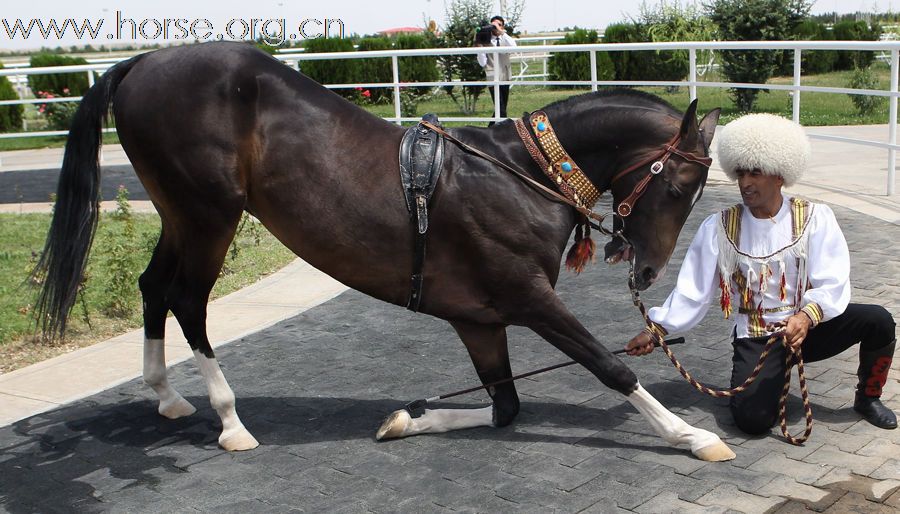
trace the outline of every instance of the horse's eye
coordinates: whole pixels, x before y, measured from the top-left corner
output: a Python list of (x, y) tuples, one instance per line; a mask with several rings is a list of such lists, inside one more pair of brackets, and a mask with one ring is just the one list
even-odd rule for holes
[(683, 194), (683, 193), (677, 186), (673, 185), (669, 185), (668, 190), (669, 194), (670, 194), (675, 198), (680, 198)]

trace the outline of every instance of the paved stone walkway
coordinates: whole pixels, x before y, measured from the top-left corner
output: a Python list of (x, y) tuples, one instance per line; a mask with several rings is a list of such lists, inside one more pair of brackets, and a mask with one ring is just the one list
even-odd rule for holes
[[(201, 376), (190, 361), (170, 368), (170, 380), (200, 410), (188, 419), (170, 421), (157, 416), (152, 392), (137, 380), (0, 429), (0, 512), (283, 512), (288, 511), (327, 512), (799, 512), (809, 509), (839, 512), (896, 512), (900, 507), (900, 430), (882, 431), (860, 421), (851, 409), (856, 361), (855, 348), (825, 362), (807, 365), (815, 422), (812, 438), (802, 447), (790, 446), (776, 435), (748, 438), (733, 427), (725, 400), (701, 396), (682, 380), (662, 353), (627, 360), (651, 394), (690, 423), (721, 434), (738, 455), (729, 463), (704, 463), (658, 439), (634, 409), (581, 368), (569, 367), (519, 382), (523, 410), (514, 425), (501, 429), (486, 428), (379, 443), (373, 437), (384, 416), (410, 400), (466, 387), (478, 382), (465, 351), (448, 324), (350, 291), (318, 307), (216, 350), (224, 371), (235, 390), (239, 415), (263, 445), (254, 451), (230, 454), (216, 447), (219, 420), (209, 406)], [(900, 314), (900, 227), (839, 207), (834, 207), (852, 250), (854, 301), (880, 303)], [(579, 276), (563, 274), (559, 293), (586, 326), (609, 348), (618, 349), (642, 324), (627, 298), (624, 268), (597, 264)], [(731, 351), (725, 322), (714, 311), (677, 351), (687, 367), (711, 385), (727, 386)], [(644, 296), (650, 305), (659, 302), (670, 289), (687, 243), (704, 215), (736, 201), (733, 186), (712, 183), (689, 220), (665, 281)], [(509, 329), (513, 369), (518, 373), (567, 359), (526, 329)], [(886, 404), (900, 411), (900, 374), (896, 363), (885, 394)], [(483, 406), (487, 397), (478, 393), (443, 403), (447, 406)], [(788, 405), (794, 431), (802, 430), (801, 405), (795, 394)]]

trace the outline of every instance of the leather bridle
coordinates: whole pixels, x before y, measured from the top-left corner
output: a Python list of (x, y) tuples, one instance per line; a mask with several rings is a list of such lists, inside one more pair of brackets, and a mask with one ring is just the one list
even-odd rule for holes
[(676, 147), (682, 138), (679, 133), (674, 138), (664, 145), (662, 150), (646, 159), (640, 161), (619, 172), (613, 177), (610, 188), (621, 178), (642, 167), (650, 164), (648, 172), (635, 186), (632, 191), (616, 208), (616, 213), (623, 218), (631, 214), (636, 203), (644, 193), (653, 177), (661, 173), (665, 164), (673, 154), (678, 156), (687, 161), (696, 163), (709, 168), (712, 162), (711, 157), (701, 156), (680, 150)]

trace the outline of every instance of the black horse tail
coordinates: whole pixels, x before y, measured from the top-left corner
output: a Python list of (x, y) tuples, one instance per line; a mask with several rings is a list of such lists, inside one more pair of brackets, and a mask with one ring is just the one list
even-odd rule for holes
[(100, 175), (99, 154), (103, 124), (108, 118), (109, 108), (119, 84), (130, 70), (144, 55), (138, 55), (111, 68), (87, 91), (72, 119), (57, 189), (52, 221), (42, 254), (32, 274), (32, 280), (42, 284), (35, 307), (38, 326), (44, 336), (53, 339), (64, 335), (68, 315), (76, 300), (86, 265), (88, 255), (98, 223), (100, 200)]

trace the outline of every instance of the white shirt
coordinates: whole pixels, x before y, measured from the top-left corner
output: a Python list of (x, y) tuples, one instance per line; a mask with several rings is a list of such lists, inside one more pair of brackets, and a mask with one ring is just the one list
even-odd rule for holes
[[(493, 80), (492, 74), (495, 67), (493, 62), (494, 54), (488, 54), (480, 53), (476, 55), (479, 65), (484, 67), (489, 80)], [(507, 81), (511, 79), (511, 75), (510, 54), (499, 54), (500, 66), (500, 75), (499, 80), (503, 81)], [(517, 46), (516, 40), (506, 33), (504, 33), (499, 36), (492, 36), (491, 41), (492, 46), (498, 47), (500, 46), (513, 47)]]
[[(763, 318), (766, 323), (773, 323), (787, 318), (809, 303), (815, 303), (822, 309), (822, 322), (842, 314), (849, 302), (851, 289), (849, 281), (850, 261), (847, 243), (831, 209), (824, 204), (811, 204), (808, 240), (807, 275), (810, 285), (804, 292), (800, 303), (795, 309), (764, 314)], [(708, 217), (702, 224), (688, 250), (677, 279), (676, 286), (662, 306), (651, 308), (648, 314), (651, 320), (661, 325), (670, 333), (682, 333), (696, 326), (704, 317), (712, 303), (718, 303), (720, 295), (718, 259), (719, 253), (718, 226), (721, 222), (721, 213), (716, 213)], [(740, 251), (758, 256), (770, 254), (790, 244), (793, 239), (790, 201), (785, 197), (782, 207), (774, 218), (759, 219), (754, 217), (747, 208), (743, 209), (739, 247)], [(770, 309), (794, 303), (798, 272), (796, 259), (784, 258), (787, 292), (785, 302), (780, 299), (781, 275), (778, 269), (769, 277), (766, 291), (762, 293), (762, 309)], [(748, 337), (748, 315), (739, 313), (736, 306), (733, 313), (738, 337)], [(729, 276), (733, 290), (732, 305), (739, 305), (739, 290)], [(744, 265), (740, 271), (747, 277), (749, 272)]]

